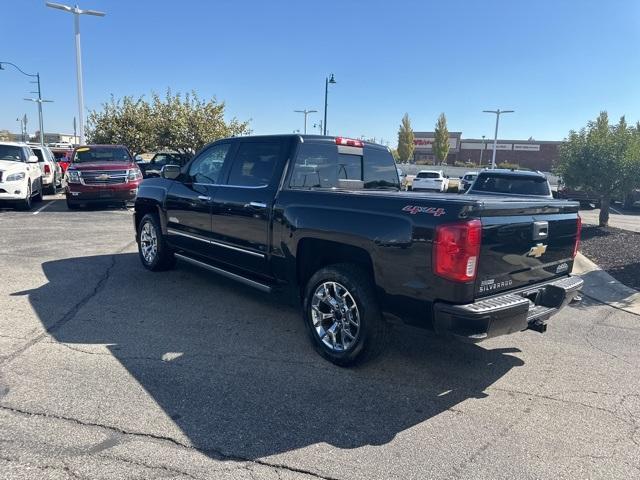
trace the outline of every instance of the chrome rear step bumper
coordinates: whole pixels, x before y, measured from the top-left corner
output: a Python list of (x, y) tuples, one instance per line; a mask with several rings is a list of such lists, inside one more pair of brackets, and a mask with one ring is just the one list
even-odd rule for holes
[(568, 276), (562, 278), (505, 294), (480, 300), (471, 304), (457, 305), (440, 302), (434, 303), (434, 327), (437, 332), (451, 335), (467, 341), (476, 342), (493, 337), (530, 329), (541, 332), (546, 331), (546, 322), (549, 318), (576, 298), (584, 282), (580, 277)]

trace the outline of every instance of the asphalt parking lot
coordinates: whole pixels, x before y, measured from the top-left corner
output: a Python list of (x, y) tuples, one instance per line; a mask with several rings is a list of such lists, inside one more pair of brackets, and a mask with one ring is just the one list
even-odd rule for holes
[(142, 268), (137, 257), (130, 210), (106, 209), (69, 212), (61, 196), (48, 198), (31, 212), (0, 211), (0, 478), (119, 478), (234, 479), (238, 478), (409, 479), (484, 478), (525, 479), (592, 478), (621, 479), (640, 478), (640, 317), (588, 300), (557, 315), (544, 336), (530, 331), (473, 345), (445, 342), (429, 332), (398, 326), (384, 356), (356, 369), (340, 369), (318, 358), (307, 341), (297, 309), (271, 297), (182, 263), (171, 272), (151, 273)]

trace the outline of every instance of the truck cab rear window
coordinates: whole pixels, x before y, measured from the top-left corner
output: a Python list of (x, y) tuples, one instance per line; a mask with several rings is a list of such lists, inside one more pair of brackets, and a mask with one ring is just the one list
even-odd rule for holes
[(480, 174), (473, 186), (474, 191), (487, 192), (492, 192), (504, 194), (527, 195), (539, 195), (544, 196), (550, 194), (546, 178), (538, 176), (508, 175), (490, 174)]
[(398, 175), (393, 157), (387, 150), (368, 147), (363, 148), (363, 155), (339, 153), (336, 145), (326, 144), (303, 143), (299, 147), (290, 182), (290, 188), (344, 188), (345, 182), (339, 182), (345, 180), (354, 181), (353, 185), (361, 185), (365, 189), (388, 188), (399, 188)]

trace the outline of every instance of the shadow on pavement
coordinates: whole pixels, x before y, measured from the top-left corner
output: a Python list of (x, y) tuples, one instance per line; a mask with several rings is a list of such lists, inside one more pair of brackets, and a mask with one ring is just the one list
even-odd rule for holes
[[(58, 342), (69, 344), (103, 344), (195, 445), (207, 454), (249, 459), (281, 453), (323, 442), (342, 448), (386, 444), (401, 432), (443, 412), (468, 399), (486, 397), (483, 391), (523, 361), (512, 355), (517, 349), (487, 349), (475, 345), (447, 342), (425, 332), (407, 328), (398, 328), (386, 353), (376, 361), (354, 369), (340, 369), (318, 357), (307, 340), (298, 310), (266, 295), (180, 263), (174, 271), (155, 274), (142, 269), (136, 254), (61, 259), (42, 264), (48, 282), (35, 290), (13, 294), (27, 295), (44, 325)], [(65, 313), (53, 318), (50, 301), (61, 292), (67, 292), (67, 301)], [(87, 382), (103, 381), (88, 377)]]

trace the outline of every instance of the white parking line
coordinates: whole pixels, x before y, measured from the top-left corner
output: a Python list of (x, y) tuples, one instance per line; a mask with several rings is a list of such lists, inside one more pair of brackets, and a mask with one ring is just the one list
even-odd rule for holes
[(610, 210), (617, 214), (622, 215), (623, 215), (623, 213), (614, 208), (610, 206)]
[(42, 211), (48, 207), (55, 202), (52, 201), (44, 205), (34, 212), (33, 211), (33, 215), (37, 215), (38, 214)]

